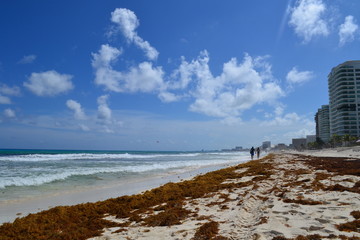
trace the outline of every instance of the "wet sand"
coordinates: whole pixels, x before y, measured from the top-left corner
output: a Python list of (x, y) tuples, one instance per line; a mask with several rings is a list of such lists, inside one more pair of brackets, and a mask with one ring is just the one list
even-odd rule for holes
[(237, 239), (360, 239), (360, 160), (353, 148), (337, 150), (335, 155), (334, 150), (321, 152), (321, 157), (316, 157), (320, 152), (283, 153), (271, 154), (261, 159), (201, 175), (191, 180), (168, 184), (144, 193), (127, 197), (118, 198), (92, 204), (78, 205), (71, 207), (60, 207), (18, 220), (13, 223), (0, 226), (0, 239), (12, 239), (17, 236), (41, 237), (57, 239), (65, 238), (102, 240), (115, 239)]
[(14, 200), (0, 201), (0, 224), (14, 221), (16, 218), (25, 216), (31, 213), (36, 213), (57, 206), (65, 206), (91, 202), (103, 201), (110, 198), (114, 198), (126, 195), (130, 195), (137, 194), (143, 191), (155, 188), (169, 182), (178, 182), (182, 180), (190, 179), (194, 176), (223, 168), (230, 165), (214, 165), (200, 168), (190, 168), (181, 172), (169, 172), (165, 174), (147, 177), (148, 178), (135, 179), (110, 183), (105, 186), (98, 186), (57, 192), (55, 193)]

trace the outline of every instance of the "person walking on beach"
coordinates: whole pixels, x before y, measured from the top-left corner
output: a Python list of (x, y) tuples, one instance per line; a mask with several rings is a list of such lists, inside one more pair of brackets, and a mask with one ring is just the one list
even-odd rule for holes
[(258, 146), (256, 150), (257, 156), (258, 160), (260, 156), (260, 148)]
[(255, 151), (254, 147), (251, 147), (250, 151), (251, 157), (252, 161), (254, 156)]

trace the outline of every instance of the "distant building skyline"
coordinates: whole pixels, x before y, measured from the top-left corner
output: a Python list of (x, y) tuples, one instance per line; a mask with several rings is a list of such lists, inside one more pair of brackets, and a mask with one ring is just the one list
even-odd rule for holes
[(306, 147), (306, 138), (296, 138), (292, 139), (292, 147), (295, 149), (301, 149), (305, 147)]
[(271, 148), (271, 141), (265, 141), (262, 143), (262, 147), (263, 149), (270, 148)]

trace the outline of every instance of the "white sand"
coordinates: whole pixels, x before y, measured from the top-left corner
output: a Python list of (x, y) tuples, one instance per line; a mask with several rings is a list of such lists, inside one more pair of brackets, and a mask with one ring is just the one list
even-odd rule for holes
[[(192, 239), (197, 229), (203, 224), (211, 220), (219, 223), (219, 235), (231, 239), (271, 239), (276, 236), (282, 236), (288, 238), (294, 238), (300, 235), (318, 234), (324, 236), (332, 234), (337, 236), (360, 237), (360, 232), (342, 232), (337, 229), (336, 225), (355, 220), (349, 213), (355, 210), (360, 210), (360, 194), (350, 192), (326, 191), (321, 190), (315, 191), (298, 186), (294, 187), (290, 186), (293, 182), (302, 181), (306, 185), (310, 185), (315, 178), (317, 172), (327, 172), (311, 169), (301, 161), (290, 161), (297, 158), (293, 155), (284, 153), (276, 156), (274, 162), (275, 169), (271, 178), (256, 183), (257, 187), (253, 184), (246, 187), (218, 192), (202, 198), (186, 201), (186, 208), (208, 219), (200, 220), (196, 217), (190, 217), (181, 223), (183, 224), (166, 227), (149, 227), (143, 226), (139, 223), (134, 222), (121, 233), (113, 233), (120, 228), (104, 229), (104, 236), (92, 238), (93, 240), (126, 239), (162, 239), (166, 240), (173, 239)], [(331, 177), (321, 182), (328, 186), (338, 184), (351, 187), (355, 182), (359, 181), (360, 177), (352, 176), (338, 176), (330, 173)], [(347, 158), (350, 153), (354, 157), (356, 151), (348, 149), (342, 151), (327, 151), (304, 153), (319, 156), (338, 156), (343, 153)], [(314, 201), (320, 201), (324, 203), (316, 205), (306, 205), (295, 203), (285, 203), (283, 199), (300, 199), (298, 198)], [(303, 169), (304, 174), (296, 174), (284, 175), (285, 171)], [(253, 178), (248, 176), (240, 179), (226, 181), (246, 182)], [(109, 216), (107, 219), (117, 222), (122, 222), (127, 219), (119, 219)], [(223, 203), (222, 194), (226, 194), (230, 200)], [(280, 192), (284, 192), (283, 196), (279, 196)], [(273, 187), (279, 188), (276, 192)], [(217, 204), (209, 204), (217, 201)]]
[[(169, 182), (176, 182), (187, 179), (190, 179), (197, 175), (216, 170), (230, 166), (228, 165), (214, 165), (210, 166), (206, 166), (201, 168), (195, 168), (189, 169), (183, 172), (170, 172), (163, 175), (159, 175), (148, 178), (116, 183), (101, 187), (88, 187), (83, 189), (69, 190), (65, 192), (60, 192), (53, 194), (37, 196), (34, 197), (8, 201), (0, 201), (0, 224), (7, 222), (11, 222), (18, 217), (22, 217), (27, 215), (30, 213), (36, 213), (57, 206), (66, 206), (89, 202), (95, 202), (126, 195), (136, 194), (146, 190), (152, 189)], [(243, 160), (238, 163), (244, 162)]]
[[(330, 149), (314, 150), (308, 150), (301, 152), (300, 153), (306, 155), (312, 156), (325, 157), (345, 157), (356, 158), (360, 158), (360, 146), (357, 146), (353, 147), (342, 147)], [(293, 153), (299, 153), (298, 151)]]

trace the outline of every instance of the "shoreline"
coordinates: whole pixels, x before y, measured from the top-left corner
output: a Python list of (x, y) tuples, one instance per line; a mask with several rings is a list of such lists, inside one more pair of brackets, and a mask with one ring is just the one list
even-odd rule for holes
[(360, 239), (360, 157), (348, 157), (348, 152), (341, 151), (347, 156), (343, 157), (334, 156), (320, 157), (309, 156), (309, 153), (285, 153), (271, 154), (259, 160), (255, 160), (199, 175), (194, 178), (174, 183), (172, 182), (136, 195), (126, 196), (99, 202), (65, 207), (58, 207), (17, 220), (11, 224), (0, 225), (0, 239), (14, 239), (18, 236), (32, 238), (109, 240), (110, 239), (181, 239), (187, 240), (200, 239), (255, 239), (260, 240), (271, 239), (276, 240), (305, 239)]
[(92, 203), (122, 196), (138, 194), (144, 191), (153, 189), (169, 182), (177, 182), (190, 179), (198, 175), (235, 165), (250, 160), (239, 160), (238, 163), (211, 165), (199, 167), (189, 167), (180, 171), (171, 171), (155, 175), (151, 175), (140, 179), (129, 179), (118, 182), (113, 181), (108, 184), (99, 185), (83, 189), (70, 190), (58, 192), (25, 198), (13, 200), (0, 201), (0, 226), (4, 223), (11, 222), (20, 217), (24, 217), (31, 213), (35, 213), (50, 209), (57, 206), (68, 206), (85, 203)]

